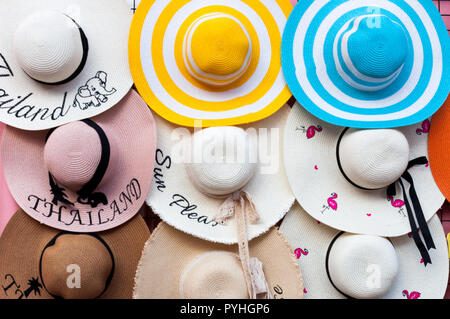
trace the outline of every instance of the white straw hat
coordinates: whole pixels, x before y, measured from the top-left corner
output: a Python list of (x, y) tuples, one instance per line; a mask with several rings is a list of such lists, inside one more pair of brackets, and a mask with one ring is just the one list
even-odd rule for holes
[[(348, 232), (381, 236), (400, 236), (412, 231), (418, 247), (422, 250), (425, 262), (429, 262), (426, 251), (433, 247), (432, 240), (426, 230), (426, 223), (442, 205), (444, 198), (434, 181), (428, 163), (428, 155), (427, 146), (428, 134), (429, 119), (426, 123), (395, 129), (365, 130), (349, 129), (332, 125), (316, 118), (299, 105), (295, 103), (286, 125), (284, 145), (284, 159), (289, 182), (294, 193), (301, 206), (314, 218), (331, 227)], [(416, 228), (421, 228), (425, 243), (426, 249)]]
[(2, 83), (0, 90), (0, 121), (15, 127), (28, 130), (39, 130), (51, 128), (97, 115), (117, 104), (129, 91), (133, 83), (128, 63), (127, 47), (128, 33), (131, 24), (132, 14), (124, 0), (37, 0), (33, 1), (21, 0), (5, 0), (0, 3), (0, 18), (3, 32), (0, 41), (0, 76)]
[[(161, 222), (145, 245), (135, 278), (134, 299), (249, 299), (245, 278), (241, 265), (236, 245), (226, 245), (208, 242), (188, 235)], [(264, 235), (251, 241), (249, 245), (249, 252), (264, 264), (259, 274), (267, 284), (269, 298), (282, 299), (298, 299), (303, 298), (303, 287), (301, 273), (292, 250), (286, 240), (277, 229), (273, 228)]]
[(449, 271), (449, 257), (443, 228), (437, 215), (430, 219), (428, 226), (436, 244), (436, 248), (430, 252), (433, 262), (425, 267), (413, 239), (408, 234), (400, 237), (387, 238), (370, 235), (362, 235), (347, 233), (331, 228), (315, 220), (297, 204), (286, 216), (280, 228), (281, 231), (295, 251), (303, 275), (305, 298), (318, 299), (339, 299), (344, 298), (371, 299), (375, 298), (392, 299), (414, 299), (443, 298), (446, 290)]
[(248, 226), (248, 240), (256, 237), (265, 232), (279, 221), (292, 206), (294, 199), (286, 179), (281, 150), (284, 126), (289, 112), (289, 107), (285, 106), (269, 118), (250, 125), (235, 127), (214, 127), (196, 131), (182, 127), (178, 127), (156, 116), (158, 135), (155, 169), (151, 188), (147, 198), (147, 204), (166, 222), (176, 228), (200, 238), (221, 243), (230, 244), (238, 242), (235, 221), (223, 225), (219, 223), (233, 216), (233, 203), (244, 199), (245, 213), (250, 214), (250, 222)]

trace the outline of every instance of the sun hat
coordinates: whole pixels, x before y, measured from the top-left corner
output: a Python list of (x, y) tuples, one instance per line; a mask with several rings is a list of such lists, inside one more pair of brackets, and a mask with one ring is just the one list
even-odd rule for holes
[(314, 0), (302, 0), (296, 5), (289, 18), (283, 35), (282, 48), (282, 64), (287, 83), (293, 94), (302, 106), (314, 115), (327, 122), (337, 125), (362, 128), (387, 128), (411, 125), (425, 120), (440, 108), (450, 91), (450, 39), (442, 18), (432, 1), (402, 0), (370, 0), (364, 1), (344, 0), (338, 1)]
[(151, 108), (165, 119), (179, 125), (194, 127), (196, 120), (202, 120), (203, 127), (233, 125), (253, 122), (267, 117), (282, 107), (291, 96), (283, 75), (280, 56), (281, 38), (287, 18), (292, 10), (289, 0), (263, 0), (259, 1), (239, 0), (220, 0), (164, 1), (146, 0), (141, 1), (132, 21), (129, 42), (129, 54), (131, 70), (137, 89)]
[[(0, 153), (0, 204), (1, 202), (0, 209), (0, 236), (9, 220), (18, 209), (18, 207), (13, 198), (9, 190), (4, 176), (2, 162), (1, 157)], [(5, 124), (0, 122), (0, 144), (2, 139), (2, 138), (5, 127)]]
[(143, 205), (150, 186), (156, 145), (156, 129), (153, 117), (146, 104), (135, 91), (131, 90), (127, 96), (112, 110), (92, 118), (70, 123), (52, 130), (31, 132), (9, 127), (5, 131), (2, 143), (2, 156), (6, 179), (11, 192), (19, 206), (32, 217), (45, 224), (58, 229), (75, 232), (96, 232), (116, 227), (133, 217)]
[[(420, 124), (394, 129), (377, 129), (367, 130), (338, 127), (316, 118), (296, 103), (293, 108), (286, 124), (284, 145), (284, 157), (287, 176), (293, 192), (300, 204), (312, 217), (329, 226), (347, 232), (381, 236), (400, 236), (412, 231), (413, 235), (426, 263), (430, 262), (427, 250), (433, 247), (433, 240), (428, 232), (426, 223), (443, 204), (444, 198), (435, 183), (428, 164), (428, 134), (430, 123), (428, 119)], [(425, 241), (424, 245), (417, 228), (420, 228)]]
[(364, 235), (345, 233), (327, 226), (315, 220), (297, 204), (286, 216), (280, 227), (280, 232), (285, 236), (297, 255), (303, 278), (306, 298), (336, 299), (349, 298), (363, 299), (367, 298), (404, 299), (442, 299), (446, 290), (449, 271), (449, 262), (446, 242), (442, 226), (436, 215), (429, 220), (428, 225), (436, 244), (436, 249), (430, 252), (434, 263), (425, 267), (410, 235), (388, 238), (371, 235)]
[(97, 115), (117, 104), (129, 91), (133, 83), (128, 63), (127, 42), (132, 14), (124, 0), (38, 0), (34, 1), (22, 0), (5, 0), (0, 3), (0, 18), (3, 28), (2, 36), (0, 40), (0, 76), (2, 83), (0, 90), (0, 121), (15, 127), (28, 130), (43, 130)]
[(213, 127), (195, 131), (184, 127), (178, 127), (166, 121), (159, 116), (155, 116), (158, 130), (158, 142), (156, 154), (154, 176), (146, 202), (161, 219), (172, 226), (187, 233), (206, 240), (228, 244), (236, 243), (239, 237), (235, 227), (246, 226), (233, 220), (229, 223), (221, 224), (236, 213), (235, 206), (243, 202), (243, 213), (250, 219), (247, 226), (249, 240), (265, 232), (279, 221), (292, 206), (294, 199), (287, 180), (282, 159), (282, 147), (283, 131), (290, 107), (285, 106), (269, 118), (252, 124), (235, 127)]
[(442, 108), (436, 114), (433, 118), (433, 124), (430, 130), (429, 143), (430, 165), (433, 176), (439, 188), (447, 199), (450, 199), (450, 169), (449, 164), (450, 156), (448, 152), (450, 137), (448, 126), (450, 119), (450, 99), (448, 99)]
[[(153, 233), (145, 245), (135, 278), (134, 299), (250, 299), (240, 261), (237, 253), (238, 247), (209, 242), (188, 235), (171, 227), (165, 223), (161, 223)], [(263, 263), (263, 270), (260, 274), (266, 281), (271, 299), (298, 299), (303, 298), (303, 289), (301, 273), (292, 250), (287, 242), (277, 229), (272, 228), (265, 235), (250, 241), (250, 253)]]
[(150, 234), (143, 219), (138, 214), (126, 223), (111, 230), (99, 233), (73, 233), (61, 231), (39, 223), (20, 210), (12, 217), (0, 239), (0, 282), (3, 288), (0, 292), (0, 299), (49, 299), (53, 298), (76, 299), (91, 299), (95, 298), (116, 299), (131, 299), (135, 273), (145, 243), (148, 239)]

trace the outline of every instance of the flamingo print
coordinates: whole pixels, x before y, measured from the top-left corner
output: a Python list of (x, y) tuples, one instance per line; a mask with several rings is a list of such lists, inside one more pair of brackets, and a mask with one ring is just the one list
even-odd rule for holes
[(333, 193), (332, 192), (331, 197), (330, 196), (327, 200), (328, 206), (324, 205), (323, 206), (322, 215), (326, 209), (331, 209), (335, 211), (337, 210), (338, 206), (337, 202), (334, 200), (338, 198), (338, 197), (337, 193)]
[(294, 252), (298, 260), (301, 256), (302, 255), (307, 256), (309, 253), (310, 252), (306, 249), (297, 248)]
[(429, 133), (430, 129), (430, 123), (429, 119), (426, 119), (421, 125), (422, 127), (417, 129), (416, 132), (417, 135), (421, 135), (424, 134)]
[(403, 290), (402, 295), (408, 299), (420, 299), (418, 298), (422, 295), (421, 294), (420, 292), (413, 291), (410, 293), (409, 294), (408, 290)]
[(387, 200), (390, 201), (392, 207), (399, 208), (399, 214), (403, 215), (404, 217), (406, 216), (404, 210), (403, 206), (405, 205), (404, 201), (399, 199), (394, 200), (393, 196), (392, 196)]
[(323, 128), (319, 125), (314, 126), (314, 125), (310, 126), (306, 130), (305, 126), (298, 127), (297, 126), (296, 131), (300, 131), (304, 133), (306, 133), (307, 139), (309, 139), (313, 138), (316, 134), (316, 132), (322, 132)]

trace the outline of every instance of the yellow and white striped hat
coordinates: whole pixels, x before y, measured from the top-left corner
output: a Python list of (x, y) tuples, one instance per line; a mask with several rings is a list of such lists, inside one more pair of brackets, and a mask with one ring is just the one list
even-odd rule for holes
[(133, 20), (129, 40), (129, 54), (131, 70), (137, 89), (153, 110), (166, 119), (179, 125), (194, 126), (194, 121), (201, 120), (201, 126), (216, 126), (235, 125), (256, 121), (267, 117), (280, 109), (292, 95), (286, 85), (281, 66), (281, 37), (292, 6), (288, 0), (156, 0), (145, 0), (140, 3)]

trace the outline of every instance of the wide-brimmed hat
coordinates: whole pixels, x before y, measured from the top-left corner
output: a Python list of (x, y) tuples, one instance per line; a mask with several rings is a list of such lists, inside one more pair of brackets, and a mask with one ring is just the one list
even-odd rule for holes
[(182, 231), (207, 240), (228, 244), (236, 243), (239, 237), (235, 226), (243, 225), (233, 219), (230, 223), (222, 224), (225, 220), (233, 218), (236, 206), (241, 206), (243, 212), (249, 220), (248, 227), (248, 236), (249, 240), (265, 232), (279, 221), (289, 210), (294, 201), (285, 173), (282, 156), (282, 143), (284, 126), (290, 109), (285, 106), (269, 118), (252, 124), (236, 127), (214, 127), (201, 130), (193, 130), (183, 127), (178, 127), (155, 115), (158, 131), (158, 142), (153, 180), (146, 202), (165, 222)]
[[(162, 222), (153, 233), (145, 246), (138, 268), (135, 279), (134, 298), (139, 299), (249, 299), (245, 278), (238, 253), (238, 246), (233, 246), (213, 243), (195, 238), (175, 229)], [(287, 242), (277, 229), (272, 228), (269, 232), (251, 241), (249, 245), (250, 254), (259, 260), (263, 266), (255, 274), (268, 285), (260, 288), (269, 288), (265, 293), (276, 299), (297, 299), (303, 297), (303, 287), (301, 273), (292, 250)]]
[(324, 121), (343, 126), (363, 128), (385, 128), (405, 126), (424, 121), (440, 108), (450, 91), (450, 39), (444, 23), (433, 1), (406, 1), (402, 0), (378, 1), (325, 1), (301, 0), (295, 7), (287, 23), (283, 37), (282, 50), (282, 61), (285, 77), (290, 89), (298, 101), (310, 112)]
[(142, 217), (137, 215), (126, 223), (111, 230), (99, 233), (77, 233), (63, 232), (41, 224), (20, 210), (11, 219), (0, 239), (0, 281), (3, 288), (0, 292), (0, 299), (39, 299), (60, 298), (69, 299), (116, 298), (120, 299), (132, 297), (135, 272), (145, 243), (151, 235)]
[(446, 290), (449, 272), (449, 265), (448, 252), (444, 232), (439, 220), (436, 215), (428, 221), (428, 226), (436, 244), (436, 248), (430, 252), (433, 263), (425, 266), (411, 236), (407, 235), (391, 238), (345, 233), (327, 226), (315, 220), (296, 204), (286, 216), (281, 226), (280, 230), (286, 238), (295, 252), (302, 271), (305, 291), (305, 298), (324, 299), (356, 298), (361, 299), (367, 298), (406, 299), (428, 299), (443, 298)]
[(156, 145), (156, 129), (153, 117), (148, 107), (135, 91), (131, 91), (115, 108), (90, 119), (69, 123), (52, 130), (31, 132), (10, 127), (6, 128), (2, 143), (2, 160), (8, 185), (16, 201), (30, 216), (43, 223), (59, 229), (77, 232), (97, 232), (115, 227), (125, 222), (134, 216), (142, 206), (149, 189), (153, 170)]
[[(432, 239), (426, 230), (426, 223), (443, 204), (444, 198), (435, 183), (428, 162), (428, 134), (431, 120), (427, 120), (420, 124), (394, 129), (374, 129), (368, 130), (340, 127), (329, 124), (313, 116), (296, 103), (293, 108), (287, 122), (285, 130), (284, 157), (288, 179), (294, 194), (302, 207), (314, 218), (334, 228), (348, 232), (384, 236), (400, 236), (412, 231), (427, 263), (426, 251), (433, 246)], [(422, 230), (426, 248), (423, 247), (417, 228)]]
[(0, 3), (0, 18), (3, 32), (0, 41), (0, 76), (2, 83), (0, 90), (0, 120), (12, 126), (28, 130), (39, 130), (51, 128), (71, 122), (91, 117), (101, 113), (115, 105), (127, 94), (133, 83), (128, 63), (127, 45), (129, 28), (132, 20), (132, 14), (124, 0), (34, 0), (5, 0)]
[(195, 120), (201, 120), (204, 127), (244, 124), (266, 118), (284, 105), (291, 95), (285, 81), (281, 67), (281, 38), (287, 18), (292, 10), (289, 0), (279, 0), (243, 1), (235, 0), (225, 1), (219, 0), (165, 1), (145, 0), (140, 3), (132, 23), (129, 42), (129, 53), (131, 70), (137, 89), (152, 109), (167, 120), (179, 125), (195, 127)]
[(447, 199), (450, 199), (450, 156), (449, 152), (450, 142), (450, 132), (449, 128), (450, 118), (450, 100), (449, 98), (439, 112), (434, 115), (432, 128), (430, 128), (429, 145), (430, 167), (437, 185)]

